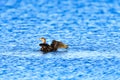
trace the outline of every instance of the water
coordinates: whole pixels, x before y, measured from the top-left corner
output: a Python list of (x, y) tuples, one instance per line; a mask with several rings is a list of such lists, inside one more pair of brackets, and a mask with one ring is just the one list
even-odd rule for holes
[[(120, 19), (120, 1), (110, 0), (52, 0), (22, 0), (1, 0), (0, 3), (0, 65), (0, 80), (46, 80), (44, 79), (53, 80), (120, 80), (120, 50), (120, 29), (119, 25)], [(56, 52), (51, 52), (47, 54), (43, 54), (39, 50), (39, 43), (41, 43), (39, 40), (40, 37), (45, 37), (49, 45), (53, 39), (61, 41), (69, 45), (69, 49), (61, 49)]]

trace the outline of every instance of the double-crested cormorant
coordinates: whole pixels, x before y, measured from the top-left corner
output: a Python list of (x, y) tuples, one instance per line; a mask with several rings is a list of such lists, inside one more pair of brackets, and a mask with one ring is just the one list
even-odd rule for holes
[(43, 42), (42, 43), (38, 45), (42, 47), (41, 48), (40, 50), (46, 53), (48, 52), (57, 51), (58, 48), (68, 48), (68, 45), (65, 44), (59, 41), (53, 40), (51, 44), (52, 45), (50, 45), (46, 43), (46, 39), (45, 38), (41, 38), (39, 39)]

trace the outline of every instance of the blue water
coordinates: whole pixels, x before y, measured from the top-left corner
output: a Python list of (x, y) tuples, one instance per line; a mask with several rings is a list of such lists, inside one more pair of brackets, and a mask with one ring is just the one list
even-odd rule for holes
[[(120, 80), (120, 23), (120, 0), (0, 0), (0, 80)], [(61, 41), (69, 45), (69, 49), (60, 49), (56, 52), (51, 52), (47, 54), (44, 54), (38, 50), (40, 49), (39, 45), (40, 41), (39, 40), (40, 37), (45, 37), (49, 45), (53, 39)]]

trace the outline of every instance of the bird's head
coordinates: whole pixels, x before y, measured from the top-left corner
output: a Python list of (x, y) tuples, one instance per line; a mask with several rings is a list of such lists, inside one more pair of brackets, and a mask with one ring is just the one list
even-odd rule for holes
[(42, 41), (42, 43), (46, 43), (46, 39), (42, 37), (42, 38), (39, 39)]

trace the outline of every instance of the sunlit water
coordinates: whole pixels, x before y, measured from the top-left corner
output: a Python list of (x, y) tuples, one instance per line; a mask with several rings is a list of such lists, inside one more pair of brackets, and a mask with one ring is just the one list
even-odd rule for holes
[[(0, 0), (0, 80), (120, 80), (120, 23), (120, 0)], [(40, 37), (45, 37), (49, 45), (53, 39), (61, 41), (69, 45), (69, 49), (60, 49), (56, 52), (51, 52), (47, 54), (43, 54), (40, 50), (39, 43), (41, 43), (39, 40)]]

